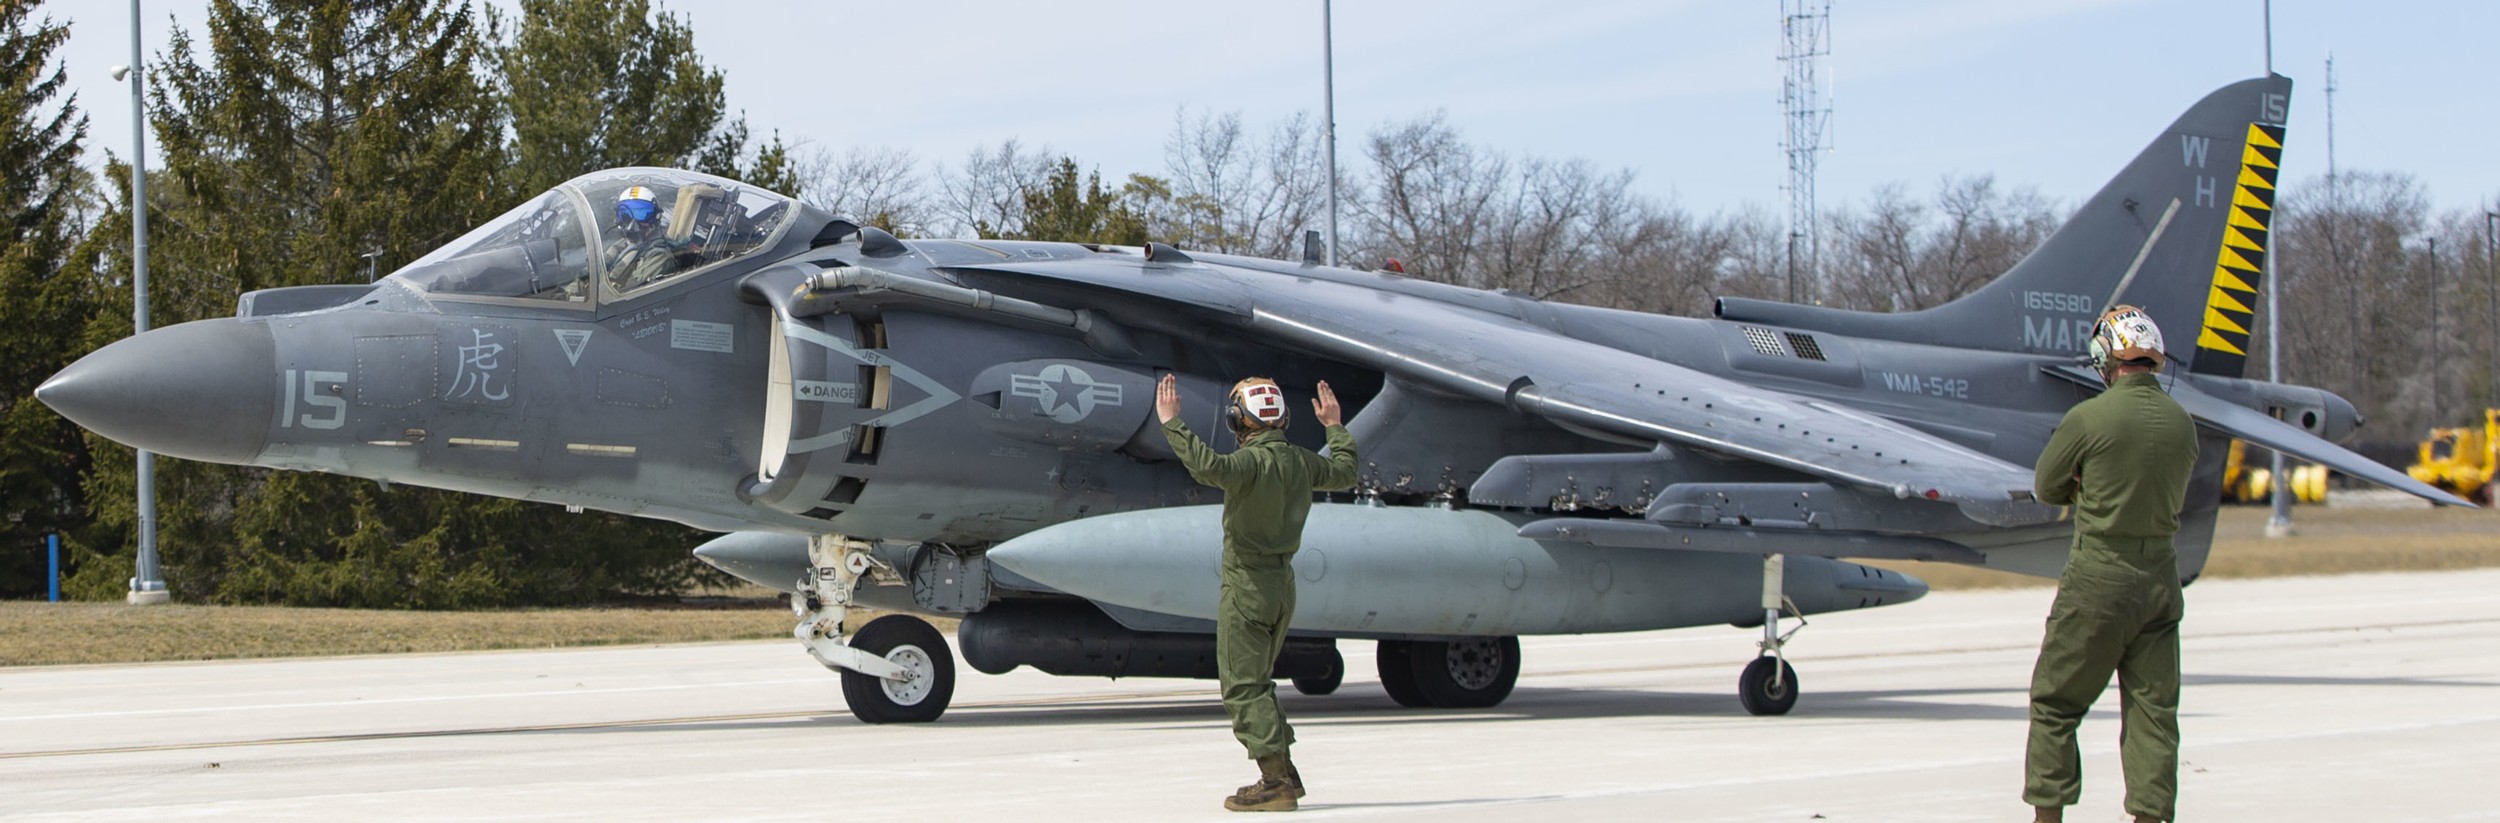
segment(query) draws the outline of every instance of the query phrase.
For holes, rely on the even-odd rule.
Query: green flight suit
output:
[[[2024,800],[2035,807],[2075,805],[2081,793],[2081,764],[2075,734],[2084,715],[2117,673],[2121,687],[2121,753],[2129,813],[2170,821],[2175,809],[2180,677],[2179,625],[2184,606],[2172,540],[2198,450],[2194,420],[2163,391],[2153,374],[2119,375],[2107,391],[2070,409],[2036,464],[2035,493],[2042,502],[2072,506],[2075,535],[2071,554],[2062,574],[2030,689],[2030,725]]]
[[[1164,434],[1194,479],[1225,491],[1222,521],[1224,530],[1217,626],[1217,662],[1223,703],[1232,720],[1233,731],[1252,759],[1284,752],[1295,740],[1275,698],[1274,670],[1295,605],[1295,574],[1290,561],[1298,550],[1313,491],[1350,489],[1358,478],[1355,440],[1343,426],[1327,427],[1327,458],[1288,443],[1280,430],[1254,433],[1234,452],[1219,455],[1176,417],[1164,424]]]

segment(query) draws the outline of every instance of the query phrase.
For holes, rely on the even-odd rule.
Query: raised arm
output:
[[[1324,380],[1317,385],[1317,397],[1313,400],[1314,418],[1325,427],[1328,453],[1323,468],[1315,477],[1313,485],[1315,490],[1332,491],[1350,488],[1359,480],[1359,460],[1355,439],[1341,423],[1341,409],[1332,389]]]
[[[1174,375],[1166,374],[1158,384],[1156,392],[1156,410],[1168,442],[1193,478],[1203,484],[1229,490],[1244,471],[1236,454],[1222,454],[1215,451],[1189,429],[1180,418],[1180,399]]]

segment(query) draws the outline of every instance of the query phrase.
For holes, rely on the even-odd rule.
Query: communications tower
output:
[[[1779,59],[1783,64],[1782,107],[1785,124],[1783,147],[1788,166],[1787,190],[1788,196],[1787,299],[1792,302],[1811,302],[1820,293],[1816,284],[1819,243],[1815,182],[1818,153],[1827,150],[1826,129],[1832,112],[1826,97],[1829,84],[1818,59],[1829,54],[1829,0],[1781,0],[1782,47]]]

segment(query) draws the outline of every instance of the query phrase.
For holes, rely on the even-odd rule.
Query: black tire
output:
[[[887,615],[873,620],[859,630],[849,643],[852,647],[913,670],[921,676],[908,681],[892,681],[844,669],[840,674],[844,696],[852,713],[863,722],[874,724],[931,722],[943,714],[950,704],[955,682],[954,658],[942,634],[927,622],[906,615]]]
[[[1346,669],[1342,656],[1331,651],[1330,664],[1326,671],[1321,674],[1290,678],[1290,682],[1296,691],[1304,695],[1323,696],[1331,694],[1339,688],[1342,683]]]
[[[1739,680],[1739,698],[1748,712],[1757,716],[1774,716],[1787,714],[1797,702],[1799,686],[1794,669],[1778,658],[1766,655],[1757,658],[1744,668]],[[1773,673],[1775,668],[1779,673],[1778,683],[1774,682]]]
[[[1517,637],[1480,637],[1446,641],[1413,642],[1407,655],[1414,687],[1426,705],[1441,708],[1475,709],[1498,706],[1513,690],[1520,671],[1521,653]]]
[[[1412,647],[1417,644],[1409,641],[1382,640],[1377,643],[1376,663],[1383,688],[1394,701],[1406,708],[1422,708],[1431,706],[1417,686],[1412,661]]]

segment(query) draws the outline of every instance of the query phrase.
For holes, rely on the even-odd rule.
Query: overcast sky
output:
[[[1073,156],[1115,180],[1132,172],[1160,173],[1176,110],[1238,112],[1255,128],[1322,106],[1321,11],[1318,1],[1212,2],[965,0],[866,3],[783,0],[675,1],[668,7],[691,18],[705,61],[726,72],[730,100],[757,132],[834,147],[877,145],[908,148],[924,161],[957,164],[969,149],[1011,137]],[[1751,204],[1778,213],[1784,206],[1778,3],[1773,0],[1459,1],[1341,0],[1335,4],[1336,99],[1341,161],[1353,169],[1368,131],[1442,110],[1470,141],[1513,155],[1577,158],[1636,173],[1639,190],[1704,213]],[[1834,114],[1818,187],[1824,207],[1862,200],[1876,185],[1900,181],[1925,194],[1942,175],[1988,173],[2071,206],[2090,194],[2175,116],[2208,91],[2266,70],[2261,0],[1834,0],[1831,43]],[[2327,171],[2324,59],[2336,56],[2335,149],[2340,168],[2403,171],[2419,176],[2442,208],[2482,209],[2500,190],[2500,154],[2490,146],[2500,112],[2491,102],[2500,6],[2486,0],[2281,0],[2274,4],[2274,69],[2296,80],[2285,165],[2293,182]],[[73,38],[62,54],[91,123],[90,148],[130,151],[128,88],[107,73],[129,57],[129,3],[107,0],[51,0],[39,12],[71,22]],[[149,2],[144,50],[154,60],[174,19],[198,32],[205,2]]]

